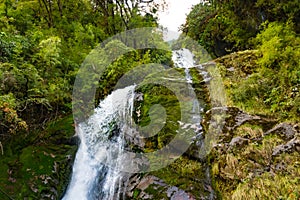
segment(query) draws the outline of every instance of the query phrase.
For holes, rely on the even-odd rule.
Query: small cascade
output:
[[[191,92],[194,92],[194,88],[189,84],[192,84],[192,77],[190,74],[190,68],[191,68],[195,67],[195,63],[194,56],[190,50],[184,48],[182,49],[173,51],[172,58],[173,61],[175,65],[175,67],[179,68],[183,68],[185,72],[185,78],[187,82],[188,83],[189,83],[188,87]],[[203,112],[203,108],[202,107],[201,108],[197,99],[194,99],[193,103],[192,112],[196,114],[193,117],[192,122],[195,124],[197,124],[198,129],[201,129],[200,122],[199,113]]]
[[[188,83],[192,83],[192,78],[189,71],[190,68],[194,67],[195,63],[194,59],[194,55],[187,49],[183,48],[183,49],[173,51],[172,58],[173,62],[174,62],[176,67],[178,68],[182,68],[185,70],[186,78],[186,79]]]
[[[186,78],[187,83],[192,84],[192,77],[190,74],[190,69],[196,67],[203,78],[204,83],[208,83],[211,79],[211,78],[209,74],[201,64],[200,65],[196,65],[196,63],[194,59],[194,56],[190,50],[184,48],[179,50],[173,51],[172,59],[175,64],[175,67],[179,68],[183,68],[185,72]],[[198,114],[202,114],[204,110],[202,106],[199,105],[199,102],[196,98],[193,102],[192,113],[196,113],[195,114],[191,120],[196,126],[196,134],[197,134],[194,139],[196,140],[196,143],[198,147],[198,151],[203,151],[204,147],[204,142],[203,137],[202,126],[200,125],[201,117],[202,116]],[[216,197],[215,191],[212,188],[212,183],[210,175],[210,169],[208,165],[205,165],[205,187],[208,187],[207,191],[209,191],[209,195],[205,198],[209,200],[214,200]],[[189,86],[189,90],[194,91],[194,89],[190,84]]]

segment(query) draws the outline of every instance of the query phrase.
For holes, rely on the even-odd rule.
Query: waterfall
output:
[[[126,123],[130,123],[133,106],[134,90],[135,86],[130,86],[125,88],[116,90],[104,100],[100,104],[95,110],[94,114],[86,122],[78,124],[76,131],[79,137],[81,142],[75,159],[71,181],[63,200],[84,200],[103,199],[107,200],[120,199],[121,192],[122,174],[118,169],[122,166],[118,157],[122,152],[124,148],[124,131],[130,131]]]
[[[71,180],[63,200],[95,200],[93,199],[110,200],[125,199],[124,182],[129,175],[121,171],[122,164],[119,155],[121,155],[125,147],[125,140],[124,135],[131,131],[136,131],[132,126],[132,117],[135,94],[135,85],[120,89],[114,91],[104,99],[94,111],[94,114],[85,122],[80,123],[76,127],[76,131],[81,142],[74,162]],[[189,50],[185,49],[173,51],[173,60],[176,67],[185,69],[185,79],[189,84],[188,88],[189,92],[194,92],[190,83],[192,83],[192,77],[189,69],[195,66],[193,55]],[[200,124],[201,119],[199,115],[203,110],[200,106],[198,101],[195,98],[191,112],[196,114],[192,116],[189,126],[194,126],[195,132],[203,130]]]

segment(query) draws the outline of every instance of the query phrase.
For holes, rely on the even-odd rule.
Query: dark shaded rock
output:
[[[227,112],[226,113],[227,116],[225,120],[226,122],[223,130],[232,131],[244,124],[247,123],[255,125],[263,125],[264,129],[268,129],[276,124],[276,120],[270,119],[264,116],[252,115],[246,113],[238,108],[234,107],[222,107],[218,109],[222,109]]]
[[[249,139],[243,138],[239,136],[234,138],[233,138],[229,144],[230,148],[237,147],[241,148],[248,144],[249,143]]]
[[[296,131],[294,127],[292,125],[285,123],[281,123],[275,126],[275,127],[264,133],[264,137],[265,136],[272,134],[277,134],[281,136],[283,140],[288,140],[292,139],[295,135]]]
[[[294,138],[285,144],[277,146],[273,149],[273,151],[272,156],[276,156],[283,153],[290,153],[296,151],[300,152],[300,141],[299,139],[295,137],[296,138]]]
[[[133,176],[128,179],[127,185],[125,191],[126,189],[126,196],[131,197],[133,197],[134,193],[134,190],[139,183],[140,179],[141,179],[141,175],[139,174],[137,174]]]
[[[78,145],[80,141],[77,135],[76,136],[74,132],[72,135],[72,136],[67,135],[65,130],[56,130],[55,132],[50,135],[52,136],[48,138],[47,142],[53,142],[54,144],[61,145],[63,144],[72,146],[77,145]]]
[[[80,141],[78,136],[74,136],[65,140],[64,144],[71,145],[77,145],[81,142]]]

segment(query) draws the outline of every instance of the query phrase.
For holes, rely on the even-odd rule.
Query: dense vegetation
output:
[[[77,72],[87,55],[102,42],[111,36],[126,30],[135,28],[157,26],[157,20],[155,14],[162,5],[157,4],[153,1],[134,0],[130,1],[95,0],[91,1],[81,0],[56,0],[52,1],[44,0],[22,1],[0,0],[0,157],[0,199],[14,198],[19,199],[28,198],[32,199],[53,198],[57,199],[61,197],[66,188],[70,173],[70,164],[76,149],[76,142],[69,139],[74,133],[74,123],[71,114],[71,101],[73,85]],[[113,62],[99,82],[96,103],[111,91],[119,78],[128,70],[138,65],[154,62],[167,64],[170,60],[171,54],[157,51],[129,49],[129,53]],[[112,41],[103,47],[102,58],[109,56],[105,51],[114,53],[115,49],[129,48],[120,42]]]
[[[300,4],[297,0],[282,1],[272,0],[239,1],[233,0],[215,0],[208,3],[196,5],[188,16],[186,24],[181,28],[185,33],[197,41],[207,49],[215,60],[223,78],[223,83],[227,93],[227,104],[241,109],[256,116],[257,120],[251,120],[247,123],[228,129],[224,128],[217,144],[208,157],[216,189],[220,198],[225,199],[299,199],[300,195],[299,184],[299,149],[297,145],[290,149],[286,147],[293,141],[299,141],[300,94],[299,92],[300,82]],[[276,129],[276,127],[290,127],[294,135],[289,138],[280,135],[287,133],[283,130]],[[239,111],[228,114],[233,118],[225,122],[228,126],[235,121],[234,117]],[[274,123],[279,123],[273,130],[272,134],[266,134],[270,128],[274,126]],[[281,148],[286,148],[279,153],[275,151]],[[267,120],[262,120],[258,116],[264,116]]]
[[[76,142],[70,140],[74,130],[71,112],[71,99],[74,80],[83,61],[97,45],[114,35],[128,29],[157,26],[156,11],[162,6],[153,1],[139,0],[126,1],[114,0],[31,0],[0,0],[0,175],[0,199],[12,197],[18,199],[60,198],[65,190],[70,173],[71,165],[76,148]],[[183,33],[200,43],[210,54],[203,57],[203,52],[198,52],[205,63],[210,56],[214,58],[222,74],[224,86],[228,95],[228,104],[239,108],[252,114],[274,119],[278,122],[286,121],[299,125],[300,105],[300,4],[298,0],[242,0],[214,0],[196,5],[188,15],[186,24],[182,26]],[[214,177],[214,186],[220,197],[230,199],[254,199],[258,197],[262,199],[299,199],[299,152],[282,153],[277,157],[273,157],[273,149],[288,142],[276,135],[262,136],[269,129],[263,124],[247,123],[227,133],[230,137],[219,142],[221,146],[235,137],[242,137],[247,139],[248,144],[241,147],[223,150],[213,149],[206,162],[200,162],[187,153],[171,165],[151,174],[160,178],[170,185],[174,185],[200,198],[199,191],[209,193],[200,183],[206,176],[203,168],[209,166]],[[109,56],[106,52],[116,53],[116,49],[128,53],[113,61],[99,81],[91,83],[97,85],[96,103],[111,92],[117,81],[127,72],[136,66],[151,63],[172,64],[170,52],[146,49],[134,50],[119,41],[113,40],[97,49],[97,56],[101,56],[102,60],[109,60]],[[144,85],[139,92],[145,93],[140,124],[149,124],[149,109],[152,104],[159,103],[166,105],[169,121],[160,133],[147,141],[144,150],[151,152],[167,144],[176,133],[179,112],[177,99],[166,88],[155,85]],[[202,79],[196,69],[192,69],[193,85],[199,98],[203,95]],[[200,99],[205,103],[209,101],[209,96]],[[153,195],[161,195],[151,187]],[[281,166],[281,162],[285,163],[283,168],[270,170]],[[149,4],[151,9],[145,9]],[[210,109],[208,103],[205,109]]]
[[[36,1],[23,0],[19,1],[2,0],[0,6],[0,102],[0,131],[1,135],[13,134],[24,131],[33,126],[40,126],[64,113],[70,112],[72,87],[78,68],[91,50],[108,37],[127,29],[148,26],[156,26],[155,12],[160,5],[145,1],[131,1],[129,6],[128,1],[106,1],[102,0],[88,1],[83,0],[77,1]],[[141,56],[135,55],[132,60],[144,59]],[[143,6],[150,5],[152,9],[143,10]]]
[[[182,28],[185,33],[196,40],[208,50],[213,57],[218,57],[238,51],[247,50],[258,50],[255,54],[256,59],[251,63],[253,70],[243,75],[235,74],[236,81],[232,81],[227,84],[229,91],[229,95],[233,103],[249,111],[253,110],[259,113],[271,114],[286,120],[296,120],[300,113],[300,96],[299,92],[300,80],[300,40],[299,36],[300,30],[300,4],[298,0],[282,1],[273,0],[263,1],[239,1],[231,0],[227,1],[218,0],[196,5],[188,16],[186,24]],[[242,67],[237,63],[245,60],[236,61],[237,68]]]

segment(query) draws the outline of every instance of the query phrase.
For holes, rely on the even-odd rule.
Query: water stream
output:
[[[124,135],[131,131],[137,131],[130,127],[131,124],[135,92],[134,94],[135,86],[129,86],[125,88],[116,90],[106,97],[95,110],[93,115],[85,122],[78,124],[75,131],[80,139],[80,145],[75,158],[71,180],[63,200],[92,200],[97,199],[110,200],[125,199],[124,181],[129,175],[120,171],[122,167],[120,156],[124,150],[125,146],[125,142]],[[187,82],[192,84],[192,78],[188,69],[195,66],[192,53],[186,49],[173,51],[173,60],[176,67],[184,68]],[[203,110],[196,99],[193,104],[193,112],[199,114]],[[199,116],[190,120],[197,126],[198,130],[201,129]],[[189,85],[191,91],[194,89]]]
[[[73,170],[72,178],[67,191],[63,199],[66,200],[84,200],[103,199],[107,200],[120,199],[122,194],[121,193],[122,173],[120,173],[118,169],[122,166],[118,155],[120,155],[124,149],[124,131],[130,131],[127,125],[127,121],[131,118],[133,106],[134,90],[135,86],[129,86],[115,91],[104,100],[100,104],[88,121],[84,123],[79,124],[76,131],[80,139],[80,146],[76,155]]]

